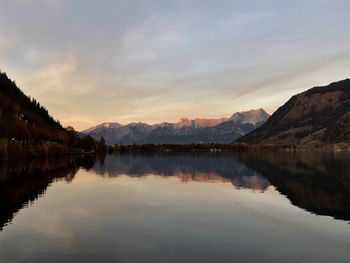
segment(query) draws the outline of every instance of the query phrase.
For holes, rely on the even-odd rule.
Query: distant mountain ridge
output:
[[[199,118],[191,120],[187,118],[181,118],[178,122],[174,123],[165,122],[151,125],[146,123],[131,123],[124,125],[114,122],[106,122],[81,132],[84,134],[89,135],[98,140],[103,136],[107,144],[111,145],[118,144],[123,144],[123,145],[136,143],[141,144],[153,143],[154,144],[179,144],[202,143],[229,143],[233,140],[242,136],[259,126],[269,118],[269,114],[262,109],[236,113],[228,118],[211,119]]]
[[[237,140],[239,142],[254,144],[271,144],[283,146],[314,148],[330,145],[350,144],[350,78],[332,83],[326,86],[316,87],[294,96],[282,106],[271,116],[267,122],[252,132]]]

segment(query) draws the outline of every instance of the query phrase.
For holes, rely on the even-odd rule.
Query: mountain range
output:
[[[164,122],[159,124],[135,123],[124,125],[118,123],[106,122],[86,130],[82,131],[83,134],[91,136],[96,139],[103,137],[108,145],[120,144],[124,145],[133,144],[181,144],[204,143],[229,143],[255,129],[264,123],[269,118],[269,114],[262,109],[238,112],[228,118],[210,119],[203,119],[199,118],[193,119],[183,118],[175,123]]]
[[[317,148],[329,145],[336,145],[341,146],[341,144],[348,145],[350,142],[350,79],[345,79],[325,86],[315,87],[304,92],[294,96],[282,106],[262,125],[255,130],[239,139],[236,142],[252,144],[270,144],[282,146],[287,146],[311,148]]]
[[[227,118],[211,119],[193,119],[183,118],[174,123],[165,122],[157,124],[137,123],[124,124],[107,122],[83,131],[78,136],[72,128],[64,129],[39,102],[25,95],[5,73],[0,72],[0,156],[7,156],[11,148],[15,155],[20,150],[36,153],[42,151],[47,152],[48,146],[57,152],[60,146],[62,152],[66,152],[68,148],[92,150],[96,148],[94,138],[99,140],[103,137],[101,145],[105,142],[109,145],[152,144],[188,144],[215,143],[226,144],[234,142],[243,143],[250,145],[272,145],[284,147],[316,149],[330,146],[343,149],[350,149],[350,78],[332,83],[326,86],[315,87],[292,97],[271,116],[262,109],[238,112]]]

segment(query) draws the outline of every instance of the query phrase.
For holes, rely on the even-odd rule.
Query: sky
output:
[[[8,74],[26,94],[37,99],[65,126],[70,125],[80,130],[108,121],[123,123],[136,122],[158,123],[163,121],[174,122],[182,117],[195,118],[213,118],[229,116],[238,111],[263,108],[271,113],[294,95],[314,86],[324,85],[350,77],[350,0],[249,0],[40,0],[0,0],[0,69]]]

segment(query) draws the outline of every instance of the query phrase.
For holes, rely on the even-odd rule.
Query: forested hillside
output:
[[[38,143],[44,140],[59,143],[68,143],[68,135],[59,122],[54,120],[49,114],[46,108],[40,105],[36,100],[26,96],[17,86],[16,83],[7,77],[6,73],[0,72],[0,137],[23,141],[27,143]]]
[[[326,86],[316,87],[294,96],[274,113],[265,124],[243,137],[236,141],[251,144],[270,144],[288,147],[301,148],[310,148],[315,149],[327,146],[337,146],[335,148],[348,149],[350,142],[350,79],[346,79],[332,83]]]
[[[100,150],[105,151],[105,146],[103,138],[99,143],[89,136],[79,136],[72,127],[66,129],[50,115],[47,109],[34,99],[27,96],[23,93],[13,80],[10,79],[4,72],[0,72],[0,157],[15,156],[32,156],[55,155],[61,155],[70,152],[93,151]]]

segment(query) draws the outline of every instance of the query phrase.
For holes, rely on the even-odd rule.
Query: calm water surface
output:
[[[304,154],[226,155],[109,155],[104,158],[83,157],[46,161],[18,162],[0,162],[0,262],[205,262],[350,262],[350,156],[345,154]]]

